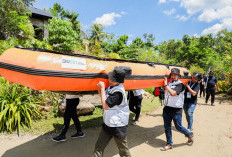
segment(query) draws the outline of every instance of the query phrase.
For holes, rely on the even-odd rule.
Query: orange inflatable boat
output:
[[[179,66],[170,65],[148,62],[142,62],[112,59],[98,58],[96,57],[78,54],[65,54],[51,51],[36,49],[12,48],[5,51],[0,57],[0,74],[8,81],[26,86],[36,90],[44,90],[64,92],[80,92],[85,93],[98,90],[97,85],[98,81],[104,81],[108,87],[108,78],[107,74],[114,69],[115,66],[119,66],[130,67],[132,70],[132,74],[125,78],[124,86],[126,90],[137,89],[141,89],[162,86],[164,77],[169,77],[171,69],[175,67],[180,69],[181,73],[181,80],[184,84],[191,78],[186,68]]]

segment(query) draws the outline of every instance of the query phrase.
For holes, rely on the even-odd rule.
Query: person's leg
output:
[[[122,138],[120,138],[114,137],[115,142],[119,150],[119,155],[122,157],[131,157],[131,156],[128,146],[127,140],[127,136],[126,136]]]
[[[103,157],[104,150],[105,148],[108,144],[112,137],[112,136],[106,133],[103,129],[104,128],[102,128],[99,136],[97,141],[95,145],[95,149],[93,153],[93,157]]]
[[[135,103],[134,99],[130,98],[129,103],[129,107],[130,111],[133,111],[131,112],[136,113],[135,107]]]
[[[179,132],[183,133],[186,137],[190,137],[191,136],[191,132],[186,129],[186,128],[182,126],[182,114],[178,113],[175,113],[173,117],[173,122],[174,120],[175,127]]]
[[[206,90],[206,97],[205,102],[208,103],[208,100],[210,96],[210,91],[208,87]]]
[[[195,104],[191,104],[190,102],[189,107],[187,112],[189,117],[188,125],[188,129],[191,130],[192,130],[193,120],[193,113],[195,109],[196,105]]]
[[[136,113],[135,120],[136,121],[138,121],[140,115],[141,109],[141,105],[142,99],[138,99],[137,102],[136,106],[135,107],[136,111],[135,115]]]
[[[203,97],[205,97],[206,90],[203,86]]]
[[[201,97],[203,90],[204,87],[200,86],[200,97]]]
[[[163,116],[164,124],[165,132],[167,143],[167,145],[172,146],[173,144],[172,139],[171,124],[172,119],[172,115],[164,109],[163,112]]]
[[[215,98],[215,94],[216,90],[215,92],[216,89],[215,88],[211,88],[211,105],[214,105]]]
[[[72,106],[70,105],[72,105],[67,99],[66,102],[66,107],[63,119],[64,119],[64,122],[62,132],[61,131],[60,135],[57,136],[51,139],[54,141],[57,142],[63,141],[66,141],[66,137],[65,136],[69,128],[71,117],[71,113],[70,113]]]
[[[63,131],[62,129],[61,135],[66,135],[67,132],[69,128],[71,118],[72,110],[72,101],[69,99],[67,99],[66,102],[66,107],[64,115],[64,120]]]
[[[186,116],[186,119],[189,127],[190,124],[190,117],[188,113],[190,103],[189,105],[189,103],[185,103],[183,108]]]
[[[72,101],[73,107],[71,113],[72,113],[71,116],[72,120],[73,119],[75,127],[76,127],[77,133],[80,132],[82,132],[80,121],[79,122],[78,116],[76,111],[76,107],[77,107],[80,101],[80,100],[78,97],[77,99],[73,99]]]

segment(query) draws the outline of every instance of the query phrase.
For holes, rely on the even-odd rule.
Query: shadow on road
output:
[[[3,157],[32,157],[30,156],[37,157],[49,157],[54,156],[58,157],[71,156],[86,157],[91,156],[97,139],[101,128],[100,127],[96,128],[92,128],[84,129],[86,135],[84,138],[72,139],[70,137],[75,131],[74,126],[71,126],[72,129],[70,129],[67,135],[67,141],[58,143],[51,141],[52,137],[55,136],[54,131],[49,132],[34,139],[25,143],[8,150],[3,154]],[[142,144],[142,143],[146,143],[153,147],[159,147],[164,146],[166,142],[155,138],[164,133],[163,125],[159,125],[154,127],[149,128],[145,128],[138,126],[133,126],[129,125],[128,140],[129,147],[132,148]],[[113,156],[118,154],[118,150],[115,145],[112,139],[110,143],[106,148],[105,152],[105,156]],[[60,130],[61,126],[60,124],[54,124],[54,130]],[[96,121],[93,119],[90,120],[83,123],[93,123],[89,121]]]

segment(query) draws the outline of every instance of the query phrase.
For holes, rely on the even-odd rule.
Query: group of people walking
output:
[[[142,90],[129,91],[127,96],[123,84],[126,73],[122,67],[115,67],[113,71],[108,74],[109,80],[109,87],[105,90],[105,83],[100,81],[97,85],[99,89],[99,93],[101,100],[103,112],[103,121],[102,128],[96,143],[93,155],[95,157],[99,157],[103,156],[104,150],[112,138],[113,138],[118,148],[120,156],[131,156],[127,142],[127,136],[130,110],[135,113],[135,117],[132,123],[134,126],[138,122],[141,110],[142,94]],[[164,102],[163,114],[164,128],[167,142],[165,146],[161,148],[162,152],[173,148],[171,125],[173,120],[176,129],[188,138],[187,144],[192,145],[194,141],[193,138],[193,113],[197,103],[197,95],[199,90],[201,89],[200,96],[203,91],[202,86],[206,87],[206,102],[208,102],[209,96],[210,94],[212,98],[210,104],[214,104],[215,86],[217,83],[216,77],[212,76],[212,72],[210,72],[208,77],[202,78],[204,80],[199,80],[199,73],[194,73],[191,80],[186,84],[184,84],[179,80],[180,76],[180,70],[176,68],[171,69],[170,77],[171,81],[168,83],[166,78],[164,78],[164,84],[163,88],[165,97]],[[66,96],[66,110],[64,116],[64,127],[61,134],[52,139],[57,142],[66,140],[65,135],[69,126],[71,118],[72,118],[78,132],[72,136],[73,138],[82,137],[85,135],[81,130],[80,123],[76,114],[76,107],[79,102],[79,98],[74,96]],[[183,108],[186,115],[186,119],[188,123],[188,127],[186,129],[182,124],[182,112]],[[128,100],[129,98],[129,106],[128,104]],[[74,104],[76,105],[69,105]]]

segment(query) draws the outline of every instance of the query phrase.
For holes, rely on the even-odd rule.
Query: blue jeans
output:
[[[187,137],[190,137],[191,136],[191,132],[189,132],[186,128],[182,126],[182,113],[177,113],[176,110],[168,110],[168,111],[164,109],[163,112],[163,116],[165,132],[167,141],[167,145],[171,145],[172,147],[173,143],[172,140],[171,123],[173,119],[175,126],[176,129]]]
[[[191,130],[192,129],[193,119],[193,113],[195,109],[196,105],[196,104],[189,103],[185,103],[184,106],[184,110],[186,115],[186,119],[188,123],[188,129]]]

